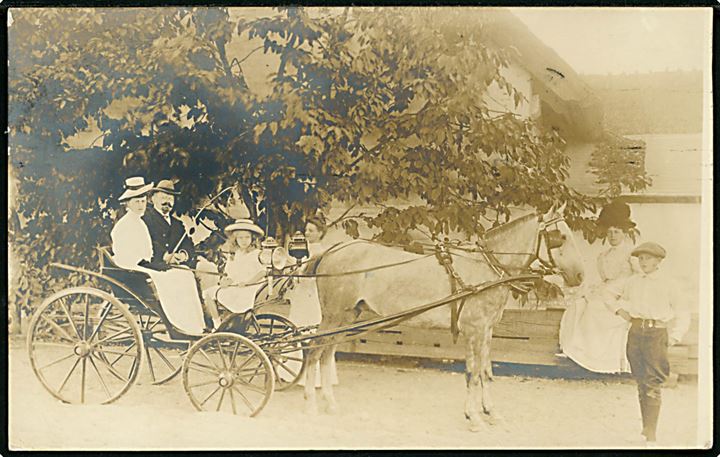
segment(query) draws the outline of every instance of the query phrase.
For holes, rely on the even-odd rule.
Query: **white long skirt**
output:
[[[322,318],[316,282],[315,278],[301,278],[291,291],[289,291],[285,298],[289,300],[291,304],[288,318],[298,327],[310,326],[319,324]],[[339,384],[336,365],[334,356],[331,360],[331,381],[333,385]],[[315,363],[316,377],[316,388],[321,387],[320,363]],[[300,370],[301,366],[300,362],[291,360],[287,362],[287,366],[294,371]],[[300,385],[305,385],[308,367],[302,376],[299,382]],[[296,353],[291,353],[290,356],[300,358],[302,353],[299,351]],[[285,379],[289,374],[282,375]]]
[[[149,274],[156,288],[162,308],[171,324],[182,332],[192,335],[198,335],[202,334],[205,326],[204,315],[193,271],[175,268],[165,271],[159,271],[148,269],[141,269]]]
[[[579,298],[567,308],[562,318],[560,326],[560,345],[563,353],[579,365],[588,370],[600,373],[616,373],[629,372],[629,365],[626,355],[627,336],[629,328],[629,323],[619,316],[615,315],[606,305],[605,301],[610,300],[607,294],[603,293],[602,288],[597,288],[586,298]]]
[[[226,287],[214,286],[207,289],[202,293],[206,299],[211,299],[215,300],[225,308],[234,313],[243,313],[253,308],[256,295],[261,285],[252,285],[250,286],[228,286]]]

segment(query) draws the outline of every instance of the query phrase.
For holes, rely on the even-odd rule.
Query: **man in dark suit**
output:
[[[160,180],[153,190],[150,198],[152,205],[145,213],[142,218],[148,229],[152,242],[153,251],[152,262],[169,266],[182,264],[194,268],[196,264],[193,242],[185,232],[184,224],[178,219],[171,215],[175,200],[175,195],[179,194],[171,180]]]

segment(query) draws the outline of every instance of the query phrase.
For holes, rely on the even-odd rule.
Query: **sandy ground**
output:
[[[494,403],[504,417],[504,422],[477,433],[469,432],[463,413],[465,388],[463,374],[429,369],[419,369],[344,361],[338,362],[340,384],[335,391],[342,410],[335,415],[306,416],[302,411],[303,397],[301,388],[274,394],[268,405],[257,418],[237,417],[229,414],[196,412],[185,395],[179,377],[163,387],[137,383],[122,399],[110,405],[89,406],[67,405],[54,400],[34,377],[22,340],[12,340],[10,347],[9,410],[9,446],[14,450],[97,449],[232,449],[475,448],[581,447],[600,448],[636,447],[640,424],[635,385],[626,381],[559,380],[497,375],[492,385]],[[681,383],[677,388],[666,389],[659,428],[660,445],[687,447],[695,445],[697,385]]]

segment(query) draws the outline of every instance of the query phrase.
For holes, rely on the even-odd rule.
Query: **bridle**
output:
[[[528,266],[537,260],[547,272],[547,274],[553,274],[557,272],[557,265],[552,254],[552,250],[560,247],[566,242],[566,237],[558,227],[559,223],[565,220],[563,216],[559,216],[546,221],[541,221],[539,225],[535,252],[528,265]],[[547,259],[543,259],[540,254],[540,246],[544,240]],[[551,225],[555,229],[548,230]]]

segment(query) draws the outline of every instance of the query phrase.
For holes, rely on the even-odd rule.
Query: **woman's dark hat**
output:
[[[601,228],[606,229],[610,227],[617,227],[624,230],[628,230],[635,227],[636,225],[630,218],[631,213],[629,205],[624,202],[616,200],[605,206],[601,211],[596,223]]]

